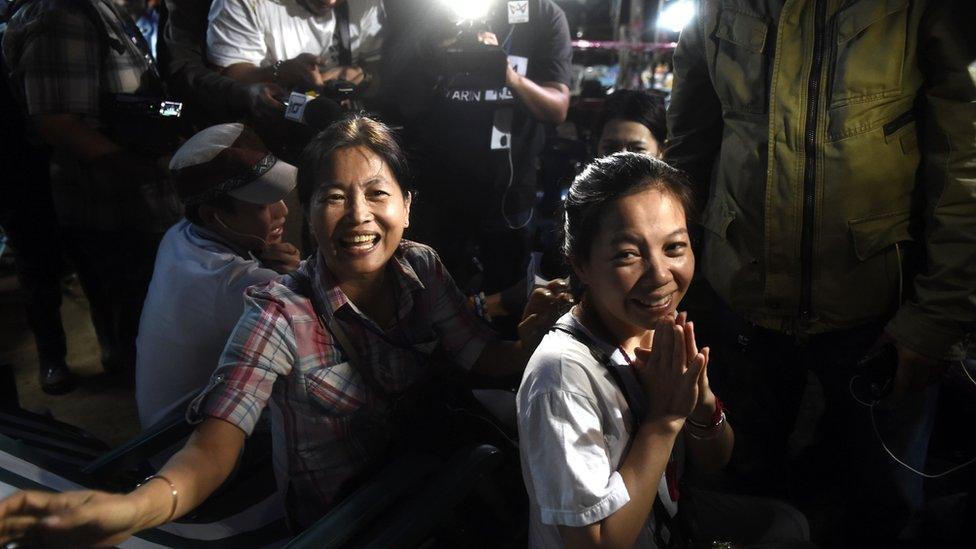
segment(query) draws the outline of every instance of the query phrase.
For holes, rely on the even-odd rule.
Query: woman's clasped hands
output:
[[[686,313],[679,313],[675,319],[669,316],[657,321],[652,332],[645,334],[635,351],[636,359],[635,363],[636,374],[646,397],[645,423],[662,422],[679,431],[683,427],[685,419],[691,416],[704,423],[710,422],[717,405],[717,400],[708,383],[707,368],[709,357],[709,348],[697,349],[693,322],[687,321]]]

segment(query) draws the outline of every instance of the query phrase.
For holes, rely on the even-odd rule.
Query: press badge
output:
[[[508,64],[512,67],[515,72],[521,76],[526,76],[527,72],[528,61],[529,61],[527,57],[512,55],[508,55],[507,58]]]
[[[508,1],[508,23],[510,24],[529,23],[529,8],[527,0],[520,0],[516,1]]]
[[[285,118],[296,122],[304,122],[304,112],[307,102],[313,98],[302,93],[292,92],[289,98],[285,114]]]
[[[513,110],[511,107],[503,107],[495,110],[491,134],[491,150],[503,150],[511,148],[511,141]]]

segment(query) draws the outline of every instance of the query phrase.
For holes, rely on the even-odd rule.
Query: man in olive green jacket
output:
[[[875,411],[889,447],[906,440],[902,457],[918,469],[924,462],[936,392],[933,381],[947,362],[962,359],[962,339],[976,323],[976,138],[976,50],[972,30],[976,17],[973,0],[701,0],[697,17],[681,34],[675,57],[675,82],[669,114],[669,161],[690,173],[703,204],[701,272],[730,314],[721,334],[738,349],[725,370],[714,374],[746,408],[765,416],[756,422],[777,423],[754,429],[772,455],[790,432],[808,367],[820,375],[827,398],[827,417],[860,432],[853,462],[885,470],[887,475],[863,491],[904,506],[903,518],[921,503],[921,480],[885,457],[870,426],[867,409],[854,407],[847,388],[861,358],[880,341],[892,342],[892,404],[900,415],[887,433],[880,409]],[[760,360],[760,365],[730,365],[731,361]],[[716,371],[724,359],[715,354]]]

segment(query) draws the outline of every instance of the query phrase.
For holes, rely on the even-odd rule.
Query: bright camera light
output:
[[[492,0],[440,0],[445,4],[452,9],[459,21],[465,21],[476,20],[484,18],[487,13]]]
[[[657,23],[657,27],[674,32],[679,32],[694,18],[696,11],[695,3],[691,0],[678,0],[666,6],[659,15]]]

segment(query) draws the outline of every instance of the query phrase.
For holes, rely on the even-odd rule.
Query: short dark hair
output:
[[[221,194],[200,204],[184,205],[184,215],[190,222],[198,225],[202,225],[203,221],[199,214],[200,207],[206,205],[225,212],[233,213],[235,208],[234,201],[232,197],[226,194]]]
[[[562,250],[567,261],[571,258],[588,259],[593,241],[608,205],[617,199],[653,188],[671,196],[681,204],[687,221],[691,223],[696,217],[693,194],[689,181],[684,173],[672,167],[665,162],[648,155],[629,152],[619,152],[614,154],[594,160],[573,181],[564,202],[561,229]]]
[[[658,144],[663,151],[667,137],[666,110],[664,96],[657,92],[653,92],[637,90],[618,90],[606,97],[598,113],[592,136],[595,148],[601,137],[605,124],[614,119],[621,119],[639,123],[647,127]]]
[[[304,149],[297,163],[297,182],[300,204],[307,211],[317,187],[325,181],[331,166],[331,155],[337,150],[348,147],[361,146],[369,149],[383,160],[389,167],[396,181],[405,195],[412,191],[408,160],[393,130],[382,122],[363,114],[350,114],[332,124],[314,138]]]

